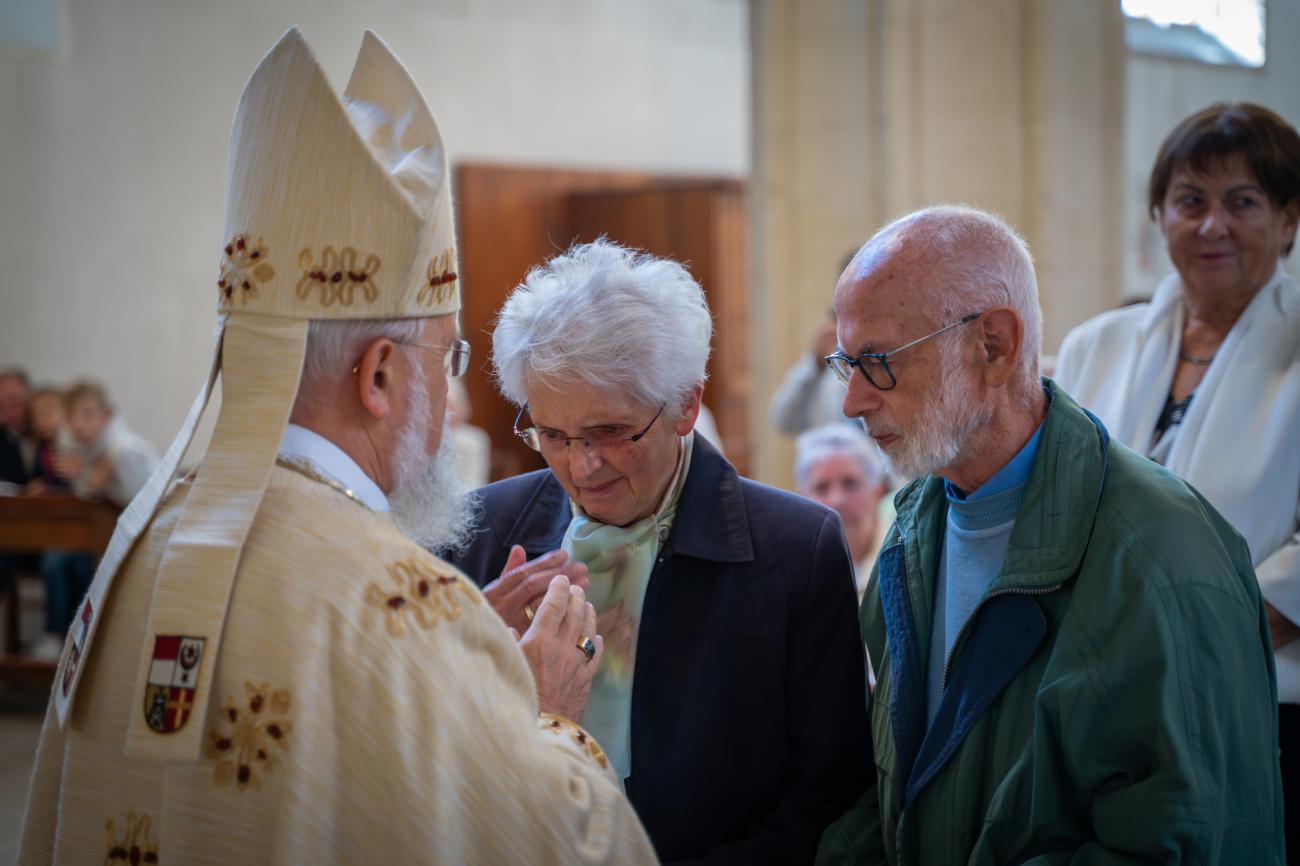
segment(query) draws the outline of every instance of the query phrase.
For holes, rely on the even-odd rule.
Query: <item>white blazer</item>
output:
[[[1166,466],[1201,492],[1247,541],[1264,599],[1290,620],[1300,622],[1300,287],[1279,265],[1274,275],[1243,312],[1209,366],[1176,433]],[[1151,302],[1105,313],[1074,329],[1064,340],[1057,362],[1057,382],[1081,404],[1099,416],[1114,438],[1147,455],[1154,444],[1154,427],[1167,398],[1175,371],[1185,313],[1180,279],[1175,273],[1161,282]],[[1300,643],[1299,639],[1275,652],[1280,702],[1300,704]]]

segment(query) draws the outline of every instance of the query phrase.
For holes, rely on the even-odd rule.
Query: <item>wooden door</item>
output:
[[[715,413],[729,458],[743,471],[748,466],[749,444],[746,420],[748,385],[748,318],[745,303],[745,220],[742,185],[738,181],[667,178],[634,173],[462,164],[455,170],[463,329],[475,355],[465,381],[473,407],[473,423],[487,431],[492,441],[492,476],[494,480],[544,466],[542,459],[511,434],[516,410],[501,397],[491,378],[491,329],[506,297],[531,268],[580,241],[589,241],[603,233],[616,241],[684,261],[708,294],[717,330],[705,399]]]

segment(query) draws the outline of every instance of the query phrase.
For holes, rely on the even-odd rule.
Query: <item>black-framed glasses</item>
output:
[[[666,407],[665,402],[645,426],[638,433],[627,435],[627,425],[605,425],[594,427],[577,436],[569,436],[560,431],[530,426],[521,429],[520,424],[528,410],[527,404],[521,407],[514,423],[514,434],[532,449],[545,454],[554,454],[566,450],[570,441],[580,441],[587,450],[599,452],[612,449],[626,443],[637,443],[649,432]]]
[[[412,341],[395,341],[397,345],[409,346],[428,349],[436,349],[445,350],[444,364],[447,375],[454,377],[460,377],[467,371],[471,355],[471,347],[469,341],[462,339],[458,339],[448,346],[443,346]]]
[[[905,350],[912,348],[949,330],[976,320],[984,313],[980,311],[966,316],[937,330],[885,353],[865,352],[855,356],[846,355],[842,350],[838,350],[824,359],[839,380],[845,387],[849,385],[854,367],[858,368],[870,383],[879,390],[885,391],[893,389],[897,383],[896,377],[889,364],[889,360]]]

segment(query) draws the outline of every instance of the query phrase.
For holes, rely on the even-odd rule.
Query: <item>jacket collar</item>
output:
[[[1065,582],[1077,571],[1086,552],[1100,502],[1108,461],[1109,433],[1099,419],[1080,407],[1051,380],[1045,380],[1053,393],[1032,475],[1012,533],[1002,571],[991,590],[1009,587],[1044,587]]]
[[[1053,393],[1032,473],[1011,536],[1002,571],[989,591],[1010,587],[1036,588],[1062,583],[1076,571],[1085,552],[1099,502],[1106,463],[1106,445],[1110,438],[1101,423],[1080,407],[1050,379],[1043,380]],[[898,531],[904,539],[922,538],[921,550],[936,549],[941,539],[926,537],[943,530],[936,511],[946,507],[942,479],[931,475],[905,486],[896,497]]]
[[[704,436],[695,436],[690,463],[666,546],[674,553],[717,562],[749,562],[755,559],[740,475]],[[569,498],[553,472],[544,470],[509,534],[507,543],[519,543],[531,557],[560,547],[572,515]]]

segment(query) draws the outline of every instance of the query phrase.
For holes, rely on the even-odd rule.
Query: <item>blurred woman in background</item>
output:
[[[880,514],[881,501],[888,489],[877,453],[865,434],[847,424],[830,424],[804,432],[796,439],[795,478],[798,492],[837,512],[841,518],[855,568],[855,580],[859,602],[862,597],[884,532],[889,527]]]

